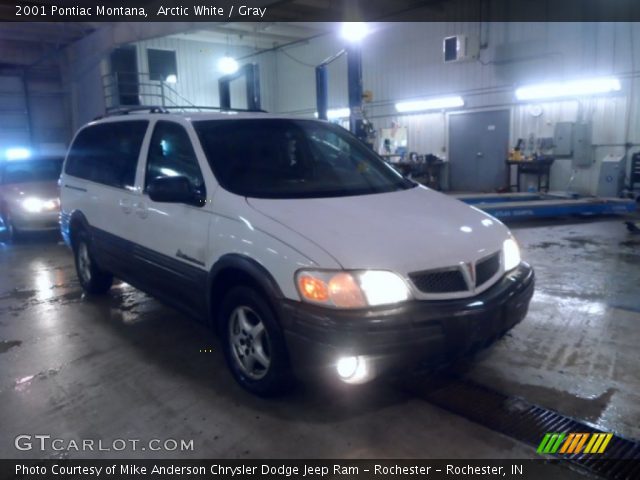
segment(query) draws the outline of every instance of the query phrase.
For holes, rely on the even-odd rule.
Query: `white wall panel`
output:
[[[403,23],[375,24],[373,33],[363,42],[363,66],[364,88],[373,91],[374,101],[365,107],[376,128],[389,127],[393,122],[409,128],[409,150],[446,156],[446,116],[438,113],[399,116],[393,107],[397,101],[453,94],[463,95],[468,110],[506,106],[512,109],[511,142],[534,135],[552,137],[555,123],[562,121],[592,122],[595,165],[591,168],[572,171],[571,160],[557,160],[552,172],[552,188],[565,189],[572,175],[571,189],[584,193],[594,193],[601,159],[609,153],[624,152],[624,142],[640,143],[640,79],[631,77],[640,76],[640,24],[622,23],[487,23],[450,22],[446,23]],[[312,66],[344,47],[336,35],[328,35],[275,54],[277,79],[274,111],[292,113],[315,111],[315,80]],[[541,104],[543,114],[539,117],[531,116],[528,105],[517,103],[513,91],[519,85],[600,75],[618,75],[624,85],[620,93],[592,100],[546,102]],[[447,64],[442,62],[442,41],[445,36],[459,34],[479,37],[481,29],[486,48],[482,50],[480,60]],[[331,72],[330,107],[346,106],[346,69]],[[292,61],[288,56],[294,56],[299,62]]]

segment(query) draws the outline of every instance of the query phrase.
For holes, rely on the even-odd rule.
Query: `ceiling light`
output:
[[[171,74],[167,76],[165,80],[166,83],[173,84],[177,83],[177,77],[175,74]]]
[[[367,23],[363,22],[343,22],[341,28],[341,37],[350,42],[358,42],[368,35],[369,29]]]
[[[531,100],[547,98],[570,97],[584,96],[609,93],[613,91],[619,91],[621,88],[620,81],[614,77],[602,77],[597,78],[542,84],[520,87],[515,92],[517,100]]]
[[[235,73],[239,69],[238,63],[235,59],[227,55],[223,56],[218,62],[217,66],[219,71],[224,74],[227,75]]]
[[[426,100],[402,102],[396,104],[396,110],[401,113],[418,111],[433,110],[441,110],[449,108],[462,107],[464,104],[464,100],[459,96],[450,96],[448,97],[443,97]]]
[[[331,109],[327,110],[327,120],[335,120],[350,117],[350,110],[347,106],[347,108],[343,108]],[[317,119],[319,115],[316,111],[314,114]]]

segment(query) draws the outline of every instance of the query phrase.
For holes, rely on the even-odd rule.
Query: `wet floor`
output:
[[[433,406],[420,397],[421,389],[429,388],[429,379],[416,378],[420,388],[408,390],[388,381],[361,388],[334,391],[300,388],[286,399],[258,400],[237,387],[226,370],[217,339],[206,329],[123,283],[101,298],[84,298],[76,281],[71,254],[53,238],[37,237],[12,245],[0,244],[0,426],[0,457],[167,457],[167,453],[146,451],[96,452],[16,450],[13,439],[20,434],[46,434],[67,440],[101,439],[109,446],[114,439],[160,439],[193,440],[193,451],[172,451],[170,457],[265,458],[535,458],[533,448]],[[640,438],[640,307],[640,235],[629,235],[621,220],[617,219],[591,222],[532,224],[512,228],[538,275],[536,292],[527,319],[488,351],[457,369],[466,377],[504,393],[521,396],[532,402],[633,438]]]

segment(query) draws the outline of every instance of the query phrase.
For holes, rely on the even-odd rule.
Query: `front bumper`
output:
[[[391,307],[381,307],[362,310],[333,310],[304,303],[285,300],[279,306],[286,340],[293,366],[298,375],[316,374],[335,377],[335,368],[338,358],[346,356],[366,357],[376,375],[391,371],[408,371],[422,366],[435,367],[464,356],[489,345],[506,333],[525,317],[534,289],[534,270],[527,264],[522,262],[519,267],[507,274],[488,290],[474,297],[463,299],[436,301],[412,301]]]
[[[11,213],[11,220],[16,231],[24,232],[50,231],[59,229],[59,211],[55,210],[38,213],[20,212],[15,211]]]

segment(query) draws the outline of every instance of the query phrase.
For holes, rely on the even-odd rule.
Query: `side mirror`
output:
[[[147,187],[147,192],[151,200],[156,202],[171,203],[180,203],[197,206],[204,206],[204,199],[202,194],[194,190],[190,181],[184,176],[173,176],[171,177],[159,177],[151,180]]]

